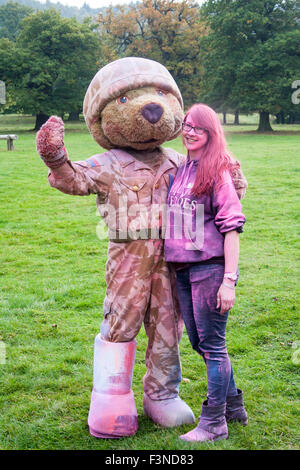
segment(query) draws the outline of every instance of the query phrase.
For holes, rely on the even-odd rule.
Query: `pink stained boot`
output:
[[[135,404],[134,397],[131,387],[136,347],[136,341],[117,343],[108,342],[102,339],[99,333],[95,339],[94,362],[94,382],[88,419],[90,434],[98,438],[119,438],[134,435],[138,428],[137,412]]]
[[[219,440],[228,438],[228,431],[227,424],[225,418],[225,414],[226,404],[217,406],[208,406],[208,400],[205,400],[202,405],[202,411],[199,424],[196,428],[189,432],[185,434],[180,436],[180,439],[190,442],[202,442]]]
[[[235,421],[240,422],[245,427],[248,423],[248,416],[244,406],[243,399],[243,393],[241,389],[237,389],[237,395],[232,396],[228,396],[226,400],[226,410],[225,417],[227,422]]]

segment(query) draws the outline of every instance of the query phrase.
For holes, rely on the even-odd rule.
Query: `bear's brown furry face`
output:
[[[179,135],[183,118],[183,112],[177,99],[174,95],[163,90],[158,90],[152,87],[144,87],[137,89],[128,91],[126,94],[108,103],[102,111],[99,121],[93,124],[93,133],[101,133],[107,142],[107,148],[132,148],[138,150],[154,149],[163,143]]]

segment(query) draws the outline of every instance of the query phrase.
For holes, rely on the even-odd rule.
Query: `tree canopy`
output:
[[[99,38],[87,23],[81,24],[75,20],[62,18],[55,10],[50,9],[43,12],[38,12],[23,19],[15,44],[7,39],[0,40],[0,77],[7,80],[13,86],[16,103],[23,112],[36,114],[38,118],[36,125],[37,129],[50,114],[60,114],[81,109],[84,94],[91,79],[98,69],[97,62],[100,56]]]
[[[269,119],[269,113],[275,114],[283,110],[287,112],[292,109],[291,97],[291,85],[299,73],[300,67],[300,51],[299,8],[294,0],[253,0],[249,2],[242,0],[229,1],[225,0],[207,0],[202,9],[202,13],[209,26],[209,32],[202,42],[204,51],[203,62],[204,72],[202,98],[215,106],[224,110],[241,110],[260,113],[260,121],[259,130],[271,130]]]
[[[180,1],[170,0],[144,0],[134,5],[120,7],[119,11],[111,8],[97,17],[103,50],[103,59],[108,62],[119,57],[130,56],[139,56],[155,60],[165,65],[174,77],[180,87],[186,104],[190,104],[195,101],[200,80],[201,70],[201,52],[199,41],[204,32],[204,27],[200,20],[200,11],[199,6],[194,0],[184,0]]]
[[[19,3],[9,2],[0,7],[0,38],[7,38],[15,42],[17,36],[20,23],[25,17],[33,13],[33,9],[29,7],[21,5]]]

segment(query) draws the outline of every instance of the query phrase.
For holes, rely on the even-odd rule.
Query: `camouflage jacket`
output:
[[[132,155],[124,150],[115,149],[91,157],[84,161],[73,162],[67,160],[74,173],[66,178],[59,178],[50,171],[49,176],[50,185],[65,193],[75,195],[88,195],[92,193],[97,194],[97,205],[99,212],[108,228],[109,240],[122,242],[139,239],[160,238],[162,221],[166,207],[167,196],[170,179],[170,175],[175,175],[180,164],[184,161],[185,157],[172,149],[161,148],[162,156],[162,162],[157,171],[142,161],[138,160]]]

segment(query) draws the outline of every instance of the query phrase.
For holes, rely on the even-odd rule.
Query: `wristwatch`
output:
[[[236,281],[238,276],[237,275],[236,273],[232,272],[225,272],[224,277],[224,279],[229,279],[233,281]]]

